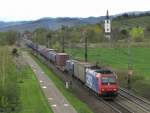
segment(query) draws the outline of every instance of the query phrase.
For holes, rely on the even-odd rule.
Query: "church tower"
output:
[[[107,12],[104,24],[105,34],[106,38],[110,39],[111,37],[111,20],[110,19],[108,9]]]

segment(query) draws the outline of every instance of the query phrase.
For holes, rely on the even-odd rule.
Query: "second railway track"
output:
[[[133,113],[150,113],[150,102],[144,98],[143,97],[139,97],[135,95],[124,89],[120,88],[118,100],[117,102],[120,103],[122,103],[123,106],[123,103],[126,107],[130,108]]]

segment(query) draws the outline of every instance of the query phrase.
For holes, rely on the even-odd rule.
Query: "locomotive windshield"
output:
[[[107,83],[112,84],[116,84],[116,79],[113,77],[102,77],[102,84],[109,84]]]
[[[98,70],[95,71],[95,72],[103,74],[110,74],[114,73],[110,70],[102,69]]]

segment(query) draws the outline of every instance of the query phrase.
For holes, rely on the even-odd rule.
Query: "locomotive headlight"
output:
[[[113,91],[117,91],[116,87],[115,89],[114,87]]]
[[[104,91],[106,89],[103,88],[100,90]]]

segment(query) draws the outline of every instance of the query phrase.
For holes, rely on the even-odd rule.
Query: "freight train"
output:
[[[35,51],[47,60],[47,62],[49,62],[53,63],[56,67],[62,71],[69,73],[68,75],[72,76],[79,80],[87,87],[99,96],[106,97],[110,97],[114,98],[117,97],[118,93],[119,86],[118,84],[117,75],[109,69],[107,68],[96,66],[92,65],[91,63],[77,60],[69,59],[69,55],[66,53],[60,53],[55,51],[57,50],[53,49],[50,49],[43,46],[39,45],[38,46],[30,40],[26,40],[26,45],[30,48]]]

